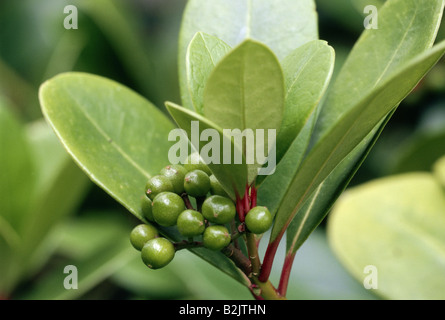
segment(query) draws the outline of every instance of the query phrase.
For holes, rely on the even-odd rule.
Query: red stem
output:
[[[251,189],[251,208],[256,207],[257,205],[257,191],[254,184],[252,184]]]
[[[244,196],[243,201],[244,199],[244,215],[245,215],[249,212],[251,207],[250,204],[249,187],[247,184],[246,187]]]
[[[283,235],[279,235],[274,241],[269,243],[267,248],[266,251],[261,269],[261,271],[258,279],[262,282],[267,282],[269,278],[271,271],[275,255],[277,251],[280,240],[282,236]]]
[[[243,200],[241,199],[237,196],[236,201],[236,208],[240,222],[243,223],[245,220],[244,211]]]
[[[278,291],[281,296],[285,296],[287,292],[288,285],[293,263],[294,261],[295,253],[290,253],[286,255],[282,271],[278,288]]]

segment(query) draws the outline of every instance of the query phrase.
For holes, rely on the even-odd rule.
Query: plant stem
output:
[[[254,283],[260,290],[259,296],[264,299],[269,300],[286,300],[285,296],[280,295],[271,283],[270,281],[264,282],[259,281],[258,278],[255,277],[252,279]]]
[[[279,239],[282,237],[278,237],[277,239],[272,242],[268,244],[264,258],[263,263],[259,277],[260,282],[264,282],[268,281],[271,272],[272,266],[276,252],[278,248],[279,243]]]
[[[282,270],[282,271],[278,288],[278,291],[280,295],[285,296],[287,292],[288,285],[294,259],[295,255],[296,254],[291,252],[286,255]]]
[[[261,265],[258,253],[257,245],[255,236],[252,232],[248,232],[246,233],[247,243],[248,254],[252,265],[252,273],[254,277],[258,277],[260,270]]]
[[[244,274],[246,274],[250,279],[252,272],[252,266],[251,262],[240,250],[236,248],[232,245],[229,245],[222,250],[223,255],[224,254],[234,262],[236,266],[242,270]]]
[[[194,210],[194,209],[187,194],[188,193],[182,193],[181,196],[187,209]]]

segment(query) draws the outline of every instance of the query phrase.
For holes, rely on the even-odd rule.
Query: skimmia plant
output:
[[[378,10],[378,29],[364,30],[335,79],[331,81],[335,60],[334,49],[318,38],[317,17],[314,0],[214,0],[190,0],[185,10],[179,40],[179,80],[183,105],[167,102],[166,107],[173,121],[144,98],[118,83],[94,75],[70,73],[57,76],[41,85],[40,100],[44,114],[69,153],[90,178],[142,221],[131,234],[132,245],[141,251],[142,259],[150,268],[162,267],[174,258],[175,251],[186,248],[245,285],[257,299],[285,299],[293,259],[298,249],[322,220],[361,164],[396,108],[445,53],[445,41],[433,46],[444,8],[444,0],[388,0]],[[287,246],[279,284],[271,284],[269,277],[277,248],[282,239]],[[180,165],[169,160],[185,149],[179,142],[185,136],[201,156]],[[258,254],[258,244],[261,239],[268,242],[264,257]],[[264,168],[273,164],[267,174],[258,174]],[[180,129],[183,136],[171,134]],[[232,135],[237,130],[243,137]]]

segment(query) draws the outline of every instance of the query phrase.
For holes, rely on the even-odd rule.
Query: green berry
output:
[[[189,172],[195,170],[199,170],[204,171],[207,175],[211,175],[212,173],[208,167],[202,160],[197,152],[193,152],[195,153],[190,154],[186,160],[184,164],[185,169]]]
[[[205,230],[205,223],[204,218],[200,212],[193,210],[184,210],[179,216],[177,222],[177,226],[178,230],[183,236],[187,237],[191,237],[201,235]]]
[[[178,195],[172,192],[162,192],[155,197],[153,201],[153,206],[152,210],[154,219],[159,225],[168,227],[176,225],[177,219],[181,212],[185,210],[185,205],[183,199]]]
[[[258,206],[251,209],[247,214],[245,218],[245,223],[248,230],[253,233],[258,234],[264,233],[266,231],[272,226],[273,219],[271,213],[266,207]]]
[[[205,218],[211,222],[220,224],[224,224],[228,223],[234,219],[236,212],[236,208],[232,200],[229,198],[217,195],[214,195],[207,198],[204,202],[202,206],[202,213]]]
[[[174,192],[173,184],[169,181],[171,180],[165,176],[161,175],[156,175],[149,179],[149,180],[146,185],[146,189],[145,190],[148,197],[152,200],[159,194],[163,192]]]
[[[204,197],[210,190],[210,179],[208,175],[204,171],[200,170],[194,170],[189,172],[185,175],[184,182],[184,186],[185,190],[190,196],[197,197]]]
[[[180,194],[184,193],[184,179],[187,172],[187,170],[181,165],[177,164],[173,164],[165,167],[160,171],[160,174],[166,176],[170,181],[173,187],[175,193]]]
[[[231,238],[230,234],[227,228],[223,226],[215,225],[214,226],[210,226],[205,229],[203,236],[203,243],[206,248],[213,250],[218,251],[229,245]]]
[[[154,218],[152,212],[152,201],[147,196],[143,195],[141,198],[141,210],[143,214],[144,217],[148,220],[153,222],[154,220]]]
[[[148,241],[153,239],[157,237],[158,233],[157,229],[153,226],[148,224],[140,224],[133,229],[130,234],[130,241],[133,247],[138,250],[141,251],[143,247]]]
[[[210,176],[210,180],[211,190],[210,190],[213,195],[218,195],[226,197],[228,197],[228,195],[224,189],[223,188],[221,184],[213,174],[211,175]]]
[[[170,263],[173,259],[175,255],[175,249],[172,243],[168,240],[164,238],[156,238],[147,242],[144,246],[141,251],[141,256],[143,261],[149,268],[154,269],[158,269],[163,267]]]

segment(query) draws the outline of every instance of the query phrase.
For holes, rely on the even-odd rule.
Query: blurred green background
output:
[[[190,253],[182,250],[166,269],[152,271],[144,267],[137,252],[129,245],[128,234],[138,221],[99,188],[91,183],[73,163],[42,118],[38,100],[38,89],[41,83],[59,73],[69,71],[83,71],[108,77],[126,85],[140,93],[162,110],[165,99],[180,103],[177,73],[177,41],[185,0],[19,0],[1,0],[0,5],[0,101],[1,113],[0,164],[13,164],[14,174],[1,173],[0,201],[16,215],[14,222],[6,223],[9,214],[0,213],[0,298],[23,299],[251,299],[249,291]],[[399,107],[369,156],[353,180],[351,186],[396,173],[422,170],[429,171],[432,165],[445,151],[445,61],[442,60]],[[324,221],[297,254],[288,292],[289,299],[379,299],[374,293],[352,278],[336,259],[327,243]],[[354,0],[317,0],[320,37],[336,49],[336,72],[340,68],[349,51],[363,30],[363,7],[370,1]],[[67,30],[63,28],[64,6],[74,4],[79,10],[78,30]],[[66,290],[63,286],[65,265],[75,265],[79,271],[78,290]],[[281,249],[271,281],[276,282],[279,276],[279,267],[284,254]],[[443,25],[437,39],[445,39],[445,29]]]

